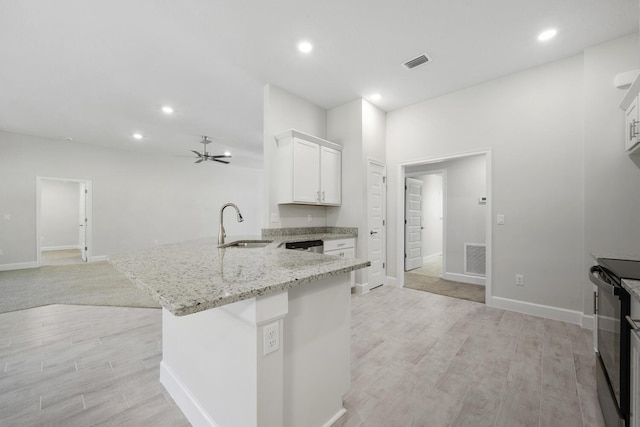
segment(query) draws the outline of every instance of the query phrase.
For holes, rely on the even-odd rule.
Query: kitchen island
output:
[[[264,247],[218,247],[213,238],[191,242],[161,246],[114,257],[110,261],[119,270],[158,301],[163,306],[163,356],[160,380],[193,425],[220,426],[329,426],[343,414],[342,397],[349,387],[350,303],[350,272],[370,265],[365,261],[281,249],[278,240]]]

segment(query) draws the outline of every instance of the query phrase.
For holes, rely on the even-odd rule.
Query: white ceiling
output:
[[[0,129],[18,133],[133,150],[155,150],[177,155],[202,147],[197,143],[203,134],[217,141],[208,148],[216,154],[228,149],[234,154],[233,164],[260,168],[262,152],[262,90],[269,82],[327,109],[378,92],[384,97],[374,103],[386,112],[507,74],[580,53],[586,47],[638,31],[638,0],[333,0],[316,1],[296,0],[101,0],[1,0],[0,5]],[[400,64],[426,51],[434,61],[410,72]],[[558,28],[558,37],[544,44],[536,40],[537,33],[549,27]],[[296,45],[302,38],[312,41],[315,49],[308,56],[297,52]],[[170,103],[176,111],[172,117],[161,114],[160,106]],[[136,130],[146,137],[136,142],[131,136]]]

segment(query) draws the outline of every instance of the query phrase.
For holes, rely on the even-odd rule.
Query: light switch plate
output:
[[[271,222],[274,223],[278,223],[279,221],[279,214],[277,213],[271,213]]]
[[[502,214],[498,214],[497,217],[497,224],[500,225],[504,225],[505,223],[505,216]]]

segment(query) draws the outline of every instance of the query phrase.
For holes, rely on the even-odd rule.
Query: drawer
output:
[[[326,240],[324,242],[324,252],[332,251],[340,249],[354,248],[355,244],[355,238],[347,238],[349,239]]]

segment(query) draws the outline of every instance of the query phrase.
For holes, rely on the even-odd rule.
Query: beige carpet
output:
[[[477,302],[481,303],[485,303],[485,287],[480,285],[469,284],[450,281],[437,277],[428,276],[406,272],[405,275],[405,282],[404,287],[433,293]]]
[[[8,312],[52,304],[65,304],[134,307],[160,307],[153,299],[141,290],[106,262],[98,262],[69,265],[43,266],[39,268],[7,271],[0,272],[0,313]]]

